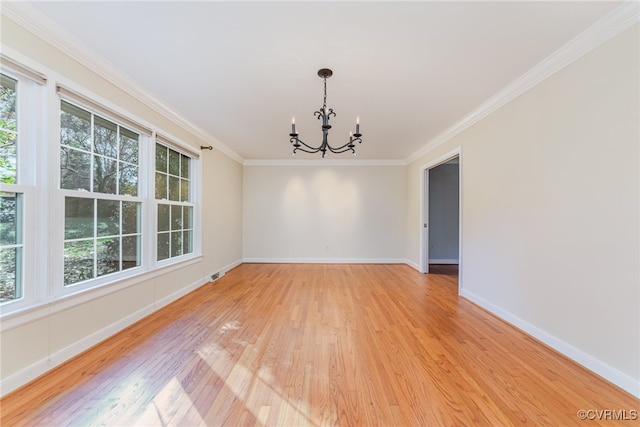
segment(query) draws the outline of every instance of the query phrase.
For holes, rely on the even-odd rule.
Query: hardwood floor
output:
[[[125,330],[1,400],[1,426],[72,425],[142,426],[147,425],[179,426],[220,425],[318,426],[329,425],[356,426],[504,426],[639,425],[635,420],[613,420],[613,416],[581,421],[577,411],[620,411],[615,418],[631,418],[640,408],[639,401],[457,295],[456,269],[434,266],[429,276],[401,265],[244,264]]]

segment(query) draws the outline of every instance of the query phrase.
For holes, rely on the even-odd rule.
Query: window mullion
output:
[[[98,207],[98,200],[96,197],[93,201],[93,260],[93,277],[94,279],[98,277],[97,263],[98,251],[97,241],[98,241],[97,223]]]
[[[94,176],[95,168],[95,116],[92,112],[91,116],[90,125],[90,154],[89,171],[90,181],[89,186],[90,192],[94,192],[94,186],[95,178]]]

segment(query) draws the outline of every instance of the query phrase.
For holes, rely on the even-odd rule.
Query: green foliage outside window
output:
[[[17,170],[17,127],[16,104],[16,95],[17,81],[0,73],[0,182],[11,184],[16,182]]]
[[[21,204],[21,198],[19,194],[14,193],[0,192],[0,303],[16,299],[22,296],[21,276],[22,266],[22,254],[23,250],[21,218],[22,213]]]

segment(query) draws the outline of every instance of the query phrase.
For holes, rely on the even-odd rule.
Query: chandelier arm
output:
[[[338,153],[347,151],[350,149],[353,151],[354,144],[357,142],[360,143],[362,142],[360,138],[353,138],[347,143],[339,147],[335,147],[335,148],[328,145],[328,147],[330,151],[337,154]]]
[[[355,152],[354,148],[350,147],[352,148],[346,148],[342,150],[335,150],[331,149],[330,151],[334,154],[339,154],[344,153],[350,151],[355,154]]]
[[[321,151],[320,149],[311,150],[307,150],[303,148],[298,147],[296,148],[295,148],[293,152],[295,153],[298,151],[306,152],[307,153],[314,154]]]
[[[354,147],[346,147],[348,148],[340,149],[334,149],[330,148],[329,152],[330,151],[335,154],[339,154],[350,151],[355,154],[355,152]]]
[[[303,151],[309,153],[315,153],[320,152],[323,146],[322,145],[318,147],[313,147],[307,144],[298,138],[293,136],[290,140],[291,143],[294,144],[294,152],[298,150]],[[304,149],[299,146],[301,144],[310,150],[314,150],[313,151],[309,151]],[[295,146],[297,142],[298,146]]]

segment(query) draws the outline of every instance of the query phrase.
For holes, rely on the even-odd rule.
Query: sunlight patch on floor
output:
[[[243,402],[245,407],[255,418],[257,424],[264,425],[271,424],[275,425],[320,426],[320,421],[314,418],[309,404],[304,401],[288,398],[275,384],[275,379],[268,367],[261,367],[256,374],[246,368],[243,363],[248,365],[247,360],[253,352],[253,346],[248,344],[243,353],[226,378],[225,386],[235,397]],[[228,353],[217,346],[202,347],[198,352],[202,359],[206,361],[214,372],[222,378],[226,377],[223,368],[231,362]],[[216,406],[215,403],[205,418],[216,419]],[[276,421],[273,417],[272,409],[278,410]],[[225,401],[224,395],[215,401]],[[271,422],[268,421],[271,415]]]
[[[183,388],[179,380],[174,376],[157,395],[147,407],[145,411],[140,418],[136,421],[135,425],[146,426],[167,426],[178,425],[190,409],[194,406],[192,400]],[[191,414],[190,425],[206,426],[207,424],[203,418],[197,414]],[[193,417],[197,417],[194,421]]]

